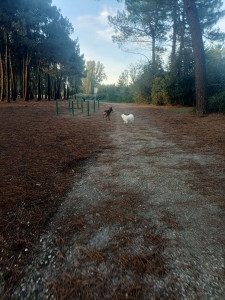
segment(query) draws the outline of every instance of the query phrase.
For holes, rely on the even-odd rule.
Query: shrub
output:
[[[158,105],[162,105],[167,104],[168,99],[168,95],[166,89],[165,79],[164,78],[156,77],[153,82],[151,94],[152,100],[152,104]]]
[[[151,102],[151,97],[144,95],[140,93],[136,95],[135,96],[135,103],[140,104],[150,104]]]
[[[216,112],[225,113],[225,91],[222,92],[209,98],[209,107],[211,112]]]

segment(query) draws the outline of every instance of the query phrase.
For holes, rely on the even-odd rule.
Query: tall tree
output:
[[[125,87],[129,85],[129,72],[128,70],[124,70],[119,77],[118,81],[118,85],[120,86],[124,86]]]
[[[153,64],[153,66],[156,60],[156,49],[160,50],[160,44],[166,37],[166,33],[168,29],[167,17],[168,17],[168,0],[153,0],[149,1],[145,0],[125,0],[125,6],[126,10],[122,12],[118,12],[117,16],[113,17],[109,16],[109,22],[113,27],[116,33],[113,37],[113,41],[118,43],[120,46],[126,42],[136,43],[140,46],[141,44],[144,47],[151,47],[152,51],[150,56]]]
[[[89,94],[94,93],[94,87],[98,86],[103,80],[107,78],[104,68],[104,65],[100,62],[98,60],[97,64],[95,61],[87,61],[86,66],[86,76],[83,80],[83,88],[84,86],[85,93]]]
[[[10,84],[9,67],[9,36],[7,32],[6,34],[6,42],[5,59],[5,65],[6,81],[6,98],[7,102],[10,102]]]
[[[56,96],[60,96],[63,81],[67,80],[68,72],[71,72],[77,76],[77,83],[81,84],[81,79],[84,66],[83,58],[77,50],[79,49],[78,41],[73,41],[70,36],[73,31],[73,27],[66,17],[65,19],[56,7],[51,5],[53,0],[5,0],[0,2],[0,49],[1,100],[7,93],[7,98],[10,96],[15,98],[16,90],[23,88],[19,92],[26,101],[36,95],[39,101],[43,95],[43,89],[48,91],[48,99],[52,96],[51,86],[56,86],[54,92]],[[15,77],[19,78],[18,82]]]
[[[197,9],[201,27],[204,38],[209,40],[212,41],[224,41],[225,35],[225,33],[221,32],[219,28],[214,26],[221,18],[225,16],[225,11],[223,8],[223,1],[221,0],[209,0],[205,1],[201,0],[195,0],[195,4]]]
[[[3,101],[4,89],[4,77],[3,64],[2,53],[0,50],[0,66],[1,82],[1,88],[0,97],[0,101]]]
[[[196,97],[196,102],[197,112],[201,114],[208,114],[209,110],[207,91],[206,66],[205,68],[205,55],[201,29],[200,22],[197,9],[194,0],[183,0],[184,6],[186,12],[189,25],[192,38],[192,42],[194,54],[195,75]]]
[[[148,0],[150,1],[133,1],[125,0],[125,6],[128,13],[118,13],[117,17],[110,17],[109,20],[116,31],[116,35],[113,37],[114,41],[121,42],[128,40],[130,37],[134,41],[140,42],[138,34],[142,37],[146,37],[146,32],[152,39],[153,50],[154,48],[154,39],[160,39],[162,34],[167,35],[171,29],[168,25],[169,20],[172,20],[172,35],[173,42],[172,42],[171,65],[174,69],[174,64],[179,62],[183,65],[184,59],[184,54],[186,34],[185,27],[187,20],[189,27],[191,36],[194,59],[195,73],[196,99],[197,112],[203,114],[208,113],[208,107],[207,86],[205,64],[205,58],[203,38],[217,39],[223,39],[225,35],[220,33],[217,29],[212,28],[220,18],[225,15],[222,9],[222,0],[184,0],[162,1]],[[176,50],[177,36],[180,35],[179,61],[175,58],[177,54]],[[154,50],[152,56],[153,66],[155,61]],[[155,31],[151,31],[153,23]],[[185,11],[187,19],[182,12]],[[178,68],[182,71],[182,65]],[[141,8],[145,8],[144,12]]]

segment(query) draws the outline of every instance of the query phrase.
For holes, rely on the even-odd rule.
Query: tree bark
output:
[[[64,82],[64,101],[66,98],[66,86]]]
[[[0,62],[1,78],[1,88],[0,97],[0,101],[3,101],[4,99],[4,72],[3,65],[2,54],[0,51]]]
[[[27,101],[28,101],[29,95],[29,69],[30,59],[27,51],[27,55],[26,62],[24,68],[25,68],[24,71],[24,100]]]
[[[156,39],[154,35],[152,38],[152,64],[155,68],[156,58]]]
[[[56,82],[56,78],[54,78],[54,99],[57,100],[57,94],[56,85],[57,87]]]
[[[23,86],[22,87],[23,95],[23,99],[25,99],[25,59],[23,54],[23,69],[22,82]]]
[[[173,1],[173,9],[172,13],[173,25],[172,44],[171,60],[171,64],[172,68],[174,67],[175,63],[176,52],[177,36],[177,0]]]
[[[195,0],[183,0],[185,12],[186,12],[192,38],[192,43],[194,54],[195,79],[196,95],[196,103],[197,113],[202,114],[207,114],[209,111],[207,92],[206,68],[205,65],[205,55],[201,29],[197,9],[195,5]]]
[[[67,84],[66,97],[66,99],[69,99],[70,97],[70,90],[68,84]]]
[[[51,86],[50,73],[49,75],[50,69],[48,64],[48,68],[47,81],[47,93],[48,97],[47,95],[48,101],[50,101],[51,97]]]
[[[10,67],[11,79],[11,92],[13,101],[17,100],[16,99],[16,94],[15,83],[15,79],[12,66],[11,53],[9,49],[9,63]]]
[[[182,10],[180,24],[179,23],[180,28],[180,52],[182,56],[184,51],[184,47],[185,31],[185,12],[183,11]]]
[[[51,87],[50,76],[48,73],[48,98],[49,102],[51,98]]]
[[[41,84],[40,80],[41,82],[40,71],[40,63],[41,63],[39,60],[38,69],[38,73],[37,71],[38,75],[37,73],[38,87],[38,96],[37,101],[40,101],[41,99]]]
[[[9,63],[8,50],[8,46],[9,38],[7,33],[6,35],[6,47],[5,60],[6,76],[6,101],[9,102],[10,102],[10,84],[9,67]]]
[[[57,97],[55,98],[60,99],[61,99],[61,94],[60,96],[61,90],[62,76],[62,71],[60,74],[60,77],[57,76]]]

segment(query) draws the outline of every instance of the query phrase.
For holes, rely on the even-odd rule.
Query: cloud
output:
[[[111,15],[115,15],[117,11],[113,8],[104,6],[98,15],[94,15],[90,14],[82,15],[77,17],[75,23],[76,23],[76,27],[78,31],[82,30],[83,31],[93,39],[97,39],[103,42],[112,42],[111,36],[113,35],[113,29],[109,26],[108,21],[108,16]]]
[[[82,16],[78,16],[75,21],[76,25],[76,27],[80,28],[81,29],[91,29],[93,25],[96,26],[95,17],[94,15],[80,15]]]
[[[99,38],[104,41],[108,42],[112,42],[112,37],[113,33],[114,33],[112,28],[106,28],[108,29],[100,30],[99,30],[96,32]]]
[[[105,25],[108,26],[109,26],[108,23],[108,18],[109,14],[111,16],[115,16],[117,12],[118,11],[114,8],[105,6],[97,17],[100,23]]]
[[[108,26],[108,17],[109,13],[107,9],[106,11],[104,8],[104,10],[100,12],[100,14],[96,17],[99,22],[99,24],[101,24],[107,26]]]

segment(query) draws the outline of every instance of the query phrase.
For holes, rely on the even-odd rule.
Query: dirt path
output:
[[[151,118],[139,113],[137,108],[131,106],[127,112],[127,106],[115,105],[111,120],[112,126],[112,146],[79,166],[80,172],[75,175],[73,188],[52,221],[46,234],[42,236],[36,258],[26,271],[26,275],[21,281],[13,296],[16,299],[149,299],[153,298],[168,299],[222,299],[225,294],[225,258],[224,243],[225,239],[224,214],[219,204],[224,200],[224,185],[217,185],[217,181],[221,182],[224,177],[221,166],[223,161],[219,153],[201,153],[192,149],[193,140],[189,139],[177,141],[171,140],[171,136],[157,128],[153,113]],[[124,125],[120,117],[120,113],[135,113],[135,125]],[[212,184],[205,187],[206,178]]]

